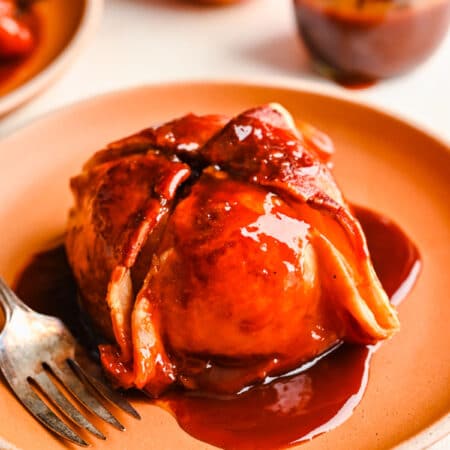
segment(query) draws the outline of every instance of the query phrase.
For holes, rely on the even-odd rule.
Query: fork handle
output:
[[[1,276],[0,278],[0,304],[3,308],[5,312],[5,321],[8,322],[15,308],[19,308],[29,310],[29,307],[22,302],[5,282]]]

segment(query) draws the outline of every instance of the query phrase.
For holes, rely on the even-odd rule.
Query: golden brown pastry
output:
[[[66,244],[68,256],[82,296],[84,308],[96,326],[113,343],[99,347],[105,372],[120,386],[141,388],[156,396],[174,382],[188,388],[222,392],[235,392],[270,375],[281,374],[315,358],[341,341],[373,343],[391,336],[399,327],[397,316],[379,282],[371,264],[362,230],[342,196],[329,170],[329,159],[333,151],[330,139],[310,126],[303,124],[297,130],[289,113],[280,106],[273,104],[249,110],[230,120],[221,116],[187,116],[156,128],[150,128],[110,145],[93,156],[86,164],[82,173],[70,182],[76,202],[70,214]]]

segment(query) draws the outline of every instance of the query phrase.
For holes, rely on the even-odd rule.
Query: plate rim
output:
[[[413,119],[404,116],[400,113],[395,112],[386,107],[381,106],[367,99],[352,95],[352,91],[348,92],[330,84],[326,84],[321,81],[307,80],[300,80],[296,82],[289,80],[276,80],[258,77],[237,77],[233,78],[205,77],[190,78],[134,84],[129,86],[115,88],[96,94],[83,97],[77,100],[67,102],[35,116],[23,122],[18,123],[14,128],[4,135],[0,135],[0,144],[28,129],[39,125],[44,121],[58,115],[66,110],[78,107],[85,103],[101,101],[111,96],[119,96],[145,89],[159,89],[184,86],[213,86],[217,88],[223,85],[252,88],[282,89],[286,91],[310,93],[325,98],[329,97],[371,110],[376,113],[396,122],[430,138],[438,145],[446,148],[446,152],[450,154],[450,140],[435,131]],[[101,8],[96,13],[101,13],[103,6],[103,0],[85,0],[89,4],[101,3]],[[0,118],[2,114],[2,101],[0,101]],[[73,45],[71,40],[69,46]]]
[[[259,80],[252,80],[235,78],[229,79],[202,79],[201,78],[139,84],[120,89],[116,89],[68,103],[45,113],[26,123],[21,125],[10,133],[0,139],[0,149],[8,140],[17,138],[21,133],[39,126],[57,116],[64,111],[100,101],[116,96],[125,96],[135,91],[150,89],[167,89],[185,86],[191,87],[208,86],[218,89],[222,86],[246,88],[264,88],[317,95],[326,98],[332,98],[370,110],[387,119],[407,127],[429,138],[445,151],[446,155],[450,157],[450,145],[445,139],[427,128],[411,120],[362,98],[356,98],[331,86],[324,85],[320,82],[303,80],[298,83],[288,83]],[[440,417],[418,433],[395,446],[394,450],[425,449],[437,444],[450,434],[450,412]],[[10,445],[12,449],[18,449],[17,447],[0,436],[0,443]],[[87,0],[88,3],[103,2],[103,0]]]
[[[81,19],[77,28],[67,44],[55,58],[40,71],[24,83],[14,89],[3,97],[0,101],[0,118],[10,112],[18,108],[44,90],[59,77],[72,61],[76,57],[97,28],[103,11],[103,0],[84,0],[84,7]]]

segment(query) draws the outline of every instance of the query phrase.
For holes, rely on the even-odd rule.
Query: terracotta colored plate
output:
[[[144,87],[88,100],[45,117],[0,143],[0,227],[1,233],[0,272],[10,281],[33,252],[42,248],[50,239],[64,230],[67,210],[71,202],[67,178],[78,172],[83,161],[94,151],[110,141],[147,126],[193,111],[198,113],[215,112],[233,114],[251,106],[271,101],[281,102],[298,118],[308,121],[328,133],[336,143],[336,177],[350,201],[368,206],[395,219],[416,243],[423,257],[423,271],[413,291],[400,307],[401,332],[374,354],[366,395],[352,417],[340,427],[315,439],[302,449],[375,449],[390,448],[408,440],[407,448],[421,448],[442,436],[448,423],[442,421],[450,406],[449,316],[450,216],[450,151],[445,144],[400,120],[363,105],[314,92],[252,85],[217,83],[180,84]],[[169,414],[142,399],[133,401],[143,417],[141,422],[122,416],[128,430],[123,434],[103,425],[98,426],[109,436],[106,442],[95,441],[95,449],[206,449],[208,445],[195,440],[181,430]],[[41,427],[23,408],[4,385],[0,383],[0,435],[20,448],[38,450],[69,447]],[[441,418],[440,426],[423,431]]]
[[[97,23],[101,12],[102,0],[72,0],[68,1],[52,0],[43,0],[36,3],[34,7],[39,25],[39,37],[37,47],[30,56],[13,71],[12,75],[0,81],[0,116],[14,109],[33,97],[50,84],[64,69],[77,53],[80,47],[86,40]]]

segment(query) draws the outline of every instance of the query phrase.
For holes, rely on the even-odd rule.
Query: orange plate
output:
[[[449,346],[450,280],[448,276],[450,231],[450,154],[448,146],[423,132],[391,116],[363,105],[313,92],[255,85],[219,83],[181,83],[144,87],[103,96],[79,103],[39,120],[0,143],[0,227],[1,233],[0,272],[10,281],[31,255],[64,230],[67,212],[71,200],[68,187],[69,176],[78,173],[83,161],[106,143],[147,126],[179,116],[188,112],[233,114],[252,106],[272,101],[281,102],[297,118],[308,121],[329,134],[336,143],[336,176],[346,195],[351,201],[383,213],[396,220],[417,245],[423,258],[423,270],[413,291],[400,307],[401,332],[377,351],[373,359],[367,391],[352,417],[344,424],[304,445],[301,449],[379,449],[390,448],[416,436],[406,448],[421,448],[445,433],[446,422],[423,431],[448,413],[450,402],[449,376],[450,372]],[[104,443],[88,436],[98,449],[203,449],[211,447],[192,438],[180,429],[168,412],[149,404],[143,397],[132,401],[144,419],[140,422],[125,416],[121,417],[128,429],[124,434],[100,423],[99,428],[109,437]],[[45,450],[71,447],[43,429],[25,410],[0,381],[0,436],[22,449]]]
[[[71,0],[67,1],[55,0],[40,0],[32,7],[35,11],[39,25],[39,37],[37,46],[30,56],[23,61],[6,79],[0,81],[0,116],[14,109],[44,89],[70,62],[97,23],[101,12],[102,0]]]

